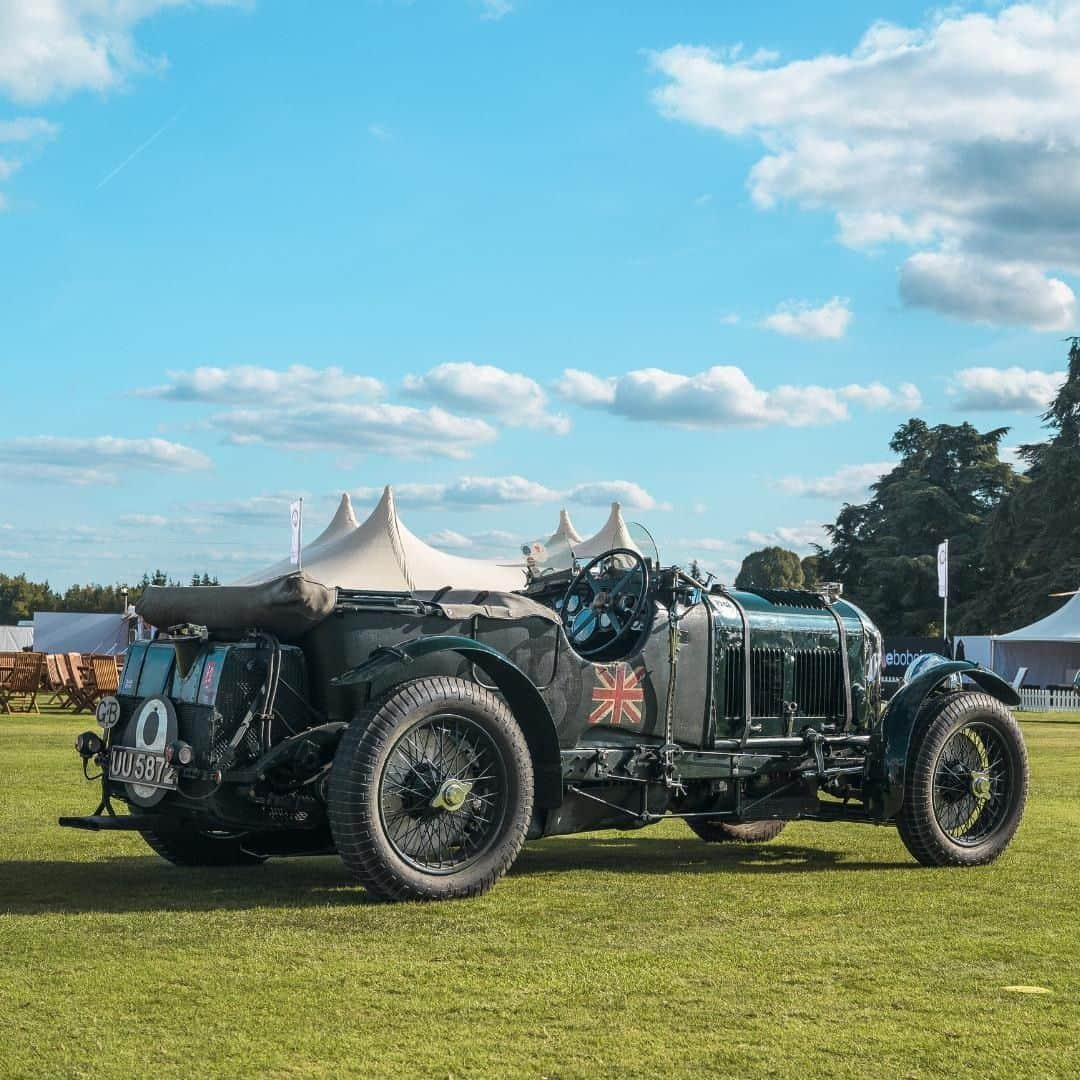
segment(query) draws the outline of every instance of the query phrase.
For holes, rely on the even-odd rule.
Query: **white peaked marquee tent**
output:
[[[1028,667],[1028,673],[1024,683],[1035,686],[1069,685],[1080,667],[1080,595],[1074,595],[1058,611],[1024,628],[992,638],[993,666],[995,670],[1011,679],[1020,667]]]
[[[564,507],[560,512],[558,527],[548,540],[546,546],[550,548],[559,544],[577,544],[581,542],[582,538],[574,526],[566,509]]]
[[[569,566],[573,559],[573,549],[583,540],[571,521],[568,513],[565,508],[560,511],[559,523],[556,530],[546,541],[542,542],[542,553],[537,556],[537,563],[557,567]]]
[[[638,545],[634,542],[624,519],[619,502],[613,502],[608,520],[597,534],[583,541],[572,545],[574,554],[579,560],[592,558],[614,548],[625,548],[640,552]]]
[[[312,560],[316,559],[321,551],[347,536],[359,526],[348,493],[343,493],[338,507],[330,523],[317,537],[302,548],[302,569],[306,570]],[[251,584],[270,580],[294,572],[297,568],[286,558],[270,566],[238,581],[233,584]]]
[[[363,523],[357,525],[346,495],[329,527],[314,541],[303,549],[303,570],[306,575],[330,587],[376,590],[435,590],[448,586],[456,589],[509,590],[521,588],[525,582],[523,568],[451,555],[428,545],[409,530],[398,518],[392,490],[387,485],[377,506]],[[294,571],[295,567],[286,560],[240,580],[234,584],[258,584]]]

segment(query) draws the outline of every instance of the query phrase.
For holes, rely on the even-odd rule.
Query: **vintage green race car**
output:
[[[710,589],[678,569],[626,547],[536,578],[519,593],[376,593],[328,589],[296,573],[256,587],[150,589],[139,610],[168,635],[130,647],[119,693],[97,710],[104,733],[86,732],[76,743],[85,768],[101,768],[101,804],[93,815],[60,819],[62,824],[90,830],[135,829],[163,857],[179,865],[255,864],[271,856],[338,853],[359,882],[383,899],[435,899],[480,895],[508,871],[527,839],[608,828],[634,829],[677,816],[707,842],[769,840],[794,818],[896,825],[913,856],[924,864],[962,866],[990,862],[1005,849],[1021,821],[1027,790],[1027,751],[1010,709],[1019,699],[1006,682],[970,663],[942,661],[910,678],[882,712],[880,696],[881,636],[863,612],[834,592]]]

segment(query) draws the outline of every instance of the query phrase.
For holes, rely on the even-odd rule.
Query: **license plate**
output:
[[[109,779],[117,781],[121,781],[141,786],[173,790],[177,788],[177,771],[167,763],[163,755],[128,747],[113,747],[110,752],[109,765]]]

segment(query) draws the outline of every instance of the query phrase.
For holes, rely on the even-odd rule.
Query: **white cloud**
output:
[[[613,377],[602,377],[577,369],[566,369],[561,377],[554,383],[553,388],[557,395],[566,401],[585,406],[611,405],[615,399],[617,379]]]
[[[813,549],[815,545],[825,546],[827,542],[827,535],[822,525],[814,522],[806,522],[800,525],[778,527],[769,532],[749,531],[743,539],[744,544],[753,545],[757,548],[772,546],[780,546],[798,551],[807,552]]]
[[[334,450],[402,457],[434,457],[467,458],[478,448],[495,440],[497,434],[494,428],[482,419],[461,417],[436,407],[423,410],[408,406],[384,404],[353,404],[341,402],[319,402],[284,407],[238,408],[214,415],[209,420],[210,425],[224,433],[228,441],[236,445],[265,444],[300,450]]]
[[[494,557],[506,560],[517,560],[521,558],[521,547],[528,538],[503,530],[487,530],[466,535],[455,530],[446,528],[428,535],[425,541],[435,547],[467,553],[472,557]]]
[[[534,504],[556,501],[560,497],[557,491],[517,475],[496,477],[464,476],[448,484],[405,484],[395,487],[395,495],[405,504],[422,505],[430,507],[460,507],[464,509],[483,509],[515,504]]]
[[[696,550],[714,552],[729,552],[736,546],[730,540],[706,537],[701,538],[680,539],[676,541],[674,546],[679,550],[692,551]]]
[[[840,389],[839,393],[846,400],[871,410],[914,411],[922,405],[922,395],[913,383],[902,383],[895,389],[890,388],[879,382],[866,385],[851,384]]]
[[[7,121],[0,121],[0,143],[22,143],[43,141],[55,137],[59,130],[58,125],[43,118],[26,116]]]
[[[951,378],[948,391],[956,408],[968,411],[983,411],[1004,410],[1029,412],[1045,410],[1064,382],[1065,373],[1030,370],[1017,366],[1004,369],[977,367],[960,370]]]
[[[105,92],[121,86],[129,76],[149,70],[161,70],[168,64],[164,57],[144,55],[133,38],[136,24],[163,9],[199,6],[249,6],[249,0],[29,0],[5,0],[0,5],[0,92],[21,103],[42,101],[85,90]]]
[[[55,135],[59,129],[57,125],[38,117],[21,117],[6,121],[0,121],[0,145],[16,146],[20,148],[16,157],[6,153],[0,160],[0,182],[6,181],[25,164],[28,156],[33,155],[41,144]],[[7,202],[4,192],[0,192],[0,212],[6,208]]]
[[[804,301],[789,301],[780,305],[775,312],[761,321],[763,327],[784,335],[816,339],[838,340],[844,336],[853,316],[847,298],[835,297],[816,308]]]
[[[605,506],[617,500],[627,509],[669,509],[638,484],[624,480],[597,481],[579,484],[567,490],[560,490],[515,475],[497,477],[465,476],[449,483],[401,483],[392,485],[396,500],[401,506],[423,509],[480,510],[519,505],[539,505],[560,502],[573,502],[591,506]],[[381,493],[381,488],[360,488],[351,493],[355,502],[362,504],[375,501]]]
[[[630,481],[600,481],[576,485],[566,493],[565,498],[569,501],[592,506],[604,506],[617,501],[624,509],[635,510],[670,509],[670,505],[660,503],[650,494],[638,484]]]
[[[869,487],[894,466],[890,463],[870,463],[844,466],[829,475],[812,478],[789,476],[777,481],[774,486],[787,494],[836,500],[854,501],[863,499],[867,495]]]
[[[490,416],[509,426],[522,426],[549,430],[560,435],[569,432],[569,422],[565,416],[552,415],[547,412],[547,395],[540,385],[528,376],[506,371],[496,366],[465,363],[442,363],[423,376],[407,375],[402,386],[405,394],[426,399],[468,414]]]
[[[908,408],[918,391],[908,383],[895,393],[876,383],[864,388],[856,384],[837,389],[811,385],[783,385],[768,391],[758,388],[740,368],[733,366],[716,366],[690,377],[656,368],[633,371],[603,380],[586,372],[568,370],[555,386],[563,398],[585,407],[601,408],[632,420],[647,420],[691,428],[773,425],[800,427],[838,422],[849,418],[848,401],[874,408]]]
[[[200,366],[189,372],[168,371],[168,382],[159,386],[138,389],[134,392],[136,396],[182,402],[220,403],[234,405],[271,403],[278,404],[303,403],[307,401],[336,401],[351,397],[378,398],[385,390],[380,380],[366,376],[349,374],[337,366],[320,370],[302,365],[293,365],[284,371],[250,365],[229,367]]]
[[[498,21],[513,11],[514,7],[512,0],[479,0],[482,11],[482,18],[489,20]]]
[[[116,520],[119,525],[138,527],[159,528],[168,525],[168,520],[164,515],[152,514],[133,513],[119,516]]]
[[[431,534],[427,538],[427,542],[435,547],[455,549],[467,549],[474,546],[473,541],[468,537],[461,533],[451,529],[443,529]]]
[[[205,454],[188,446],[158,438],[134,439],[109,436],[82,438],[43,435],[0,440],[0,477],[22,480],[53,479],[66,483],[81,485],[117,483],[120,473],[135,470],[186,472],[212,468],[212,462]]]
[[[370,135],[380,141],[389,141],[391,137],[390,130],[383,125],[376,123],[372,123],[368,125],[368,131]]]
[[[1077,317],[1077,301],[1072,289],[1062,280],[1048,276],[1030,265],[995,262],[985,258],[923,251],[912,256],[902,265],[900,276],[900,294],[906,304],[929,308],[959,319],[992,325],[1024,324],[1038,330],[1064,330],[1074,328]]]
[[[1080,47],[1080,0],[1043,0],[972,11],[946,7],[917,28],[874,22],[849,54],[824,53],[784,63],[766,55],[679,45],[653,55],[654,68],[665,78],[653,97],[663,115],[731,135],[758,138],[764,152],[747,177],[753,200],[764,209],[786,202],[836,215],[841,242],[864,249],[892,242],[917,249],[919,260],[905,267],[905,299],[963,318],[1061,330],[1075,318],[1075,297],[1054,271],[1080,273],[1080,68],[1074,60]],[[1022,295],[1009,298],[1004,282],[1009,280]],[[987,292],[1003,301],[1000,310],[986,300]],[[946,261],[926,263],[927,254]]]
[[[322,519],[323,506],[313,506],[310,494],[304,491],[291,490],[265,494],[224,502],[197,503],[191,508],[217,522],[223,521],[233,524],[281,524],[288,522],[289,503],[302,495],[305,500],[305,535],[311,523]],[[183,526],[196,532],[203,531],[206,522],[198,518],[187,518],[182,521]],[[331,500],[326,498],[326,516],[329,517]]]

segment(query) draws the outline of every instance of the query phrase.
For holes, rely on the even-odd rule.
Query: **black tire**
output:
[[[534,785],[532,764],[525,738],[506,704],[483,686],[460,678],[429,677],[394,687],[368,710],[354,719],[339,744],[329,778],[327,800],[331,830],[340,856],[359,882],[377,897],[388,900],[429,900],[473,897],[485,893],[507,872],[521,850],[532,812]]]
[[[246,852],[242,846],[243,838],[232,834],[221,834],[194,832],[170,832],[164,833],[142,832],[143,839],[159,855],[174,865],[186,867],[230,867],[262,865],[266,857]]]
[[[927,706],[914,734],[908,758],[903,805],[896,822],[904,844],[917,861],[926,866],[973,866],[991,863],[1007,848],[1020,823],[1026,802],[1028,783],[1028,760],[1024,740],[1018,725],[1006,705],[985,693],[963,692],[943,697]]]
[[[775,839],[783,830],[787,823],[780,820],[772,820],[738,823],[721,820],[704,818],[697,819],[689,818],[687,823],[700,839],[710,843],[721,842],[732,842],[744,844],[764,843]]]

